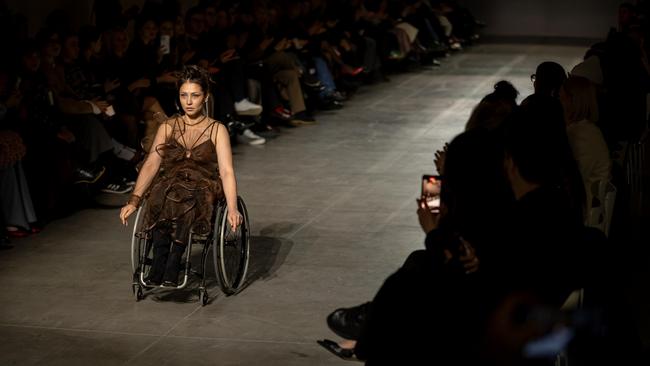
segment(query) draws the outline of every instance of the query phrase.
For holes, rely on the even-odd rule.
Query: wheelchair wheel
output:
[[[134,223],[131,247],[131,259],[132,271],[134,278],[134,283],[137,282],[140,272],[144,267],[146,268],[145,264],[147,256],[147,252],[149,251],[149,244],[144,232],[143,233],[144,219],[145,214],[144,214],[146,202],[137,210]],[[147,274],[145,269],[145,275]]]
[[[213,255],[216,273],[217,273],[222,291],[228,295],[235,294],[243,283],[245,279],[248,266],[250,241],[250,227],[248,214],[244,201],[238,196],[238,209],[243,217],[242,225],[233,233],[227,219],[227,207],[224,203],[219,205],[215,221],[213,240]]]

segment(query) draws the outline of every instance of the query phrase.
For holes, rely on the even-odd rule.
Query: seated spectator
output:
[[[531,75],[534,86],[534,93],[538,95],[545,95],[557,98],[559,94],[559,89],[567,77],[566,72],[562,66],[555,62],[548,61],[542,63],[537,66],[535,74]]]
[[[566,153],[570,151],[564,130],[561,107],[553,99],[539,97],[532,100],[509,118],[505,126],[506,157],[502,160],[477,155],[473,151],[491,152],[489,147],[471,139],[470,131],[456,139],[472,141],[465,146],[467,159],[459,160],[454,142],[449,146],[442,197],[443,207],[438,228],[427,235],[427,252],[439,254],[421,262],[413,254],[402,268],[385,282],[368,309],[354,353],[371,364],[420,363],[427,360],[458,362],[458,357],[475,357],[479,353],[488,358],[500,356],[479,351],[486,337],[492,344],[513,341],[506,338],[497,338],[485,325],[501,315],[503,306],[513,299],[531,298],[532,304],[545,304],[558,309],[572,290],[581,285],[574,267],[579,265],[578,248],[583,229],[581,211],[562,187],[567,168]],[[453,249],[439,246],[446,241],[443,233],[449,230],[462,238],[462,245],[470,272],[476,271],[476,284],[453,275]],[[506,168],[506,178],[517,201],[512,207],[500,187],[502,162]],[[422,228],[433,228],[437,222],[420,210]],[[353,354],[329,343],[323,343],[330,351],[349,356]],[[462,176],[456,169],[468,170],[464,174],[479,174],[482,178],[455,180]],[[525,340],[521,340],[511,356],[519,357]],[[495,203],[487,206],[481,201],[495,199]],[[490,215],[486,216],[481,208],[490,207]],[[482,188],[469,188],[474,184],[488,184]],[[445,344],[439,348],[431,349],[431,344]],[[510,323],[511,313],[501,320]],[[553,149],[544,149],[548,145],[557,147]],[[496,217],[511,217],[507,221]],[[477,209],[468,209],[478,203]],[[491,140],[495,147],[498,140]],[[493,211],[497,207],[505,211]]]
[[[20,53],[18,76],[21,81],[19,90],[22,96],[17,113],[18,118],[16,129],[20,134],[27,148],[24,164],[25,171],[39,221],[43,224],[69,210],[73,195],[73,183],[94,184],[101,178],[105,170],[104,166],[98,164],[94,166],[85,161],[80,143],[66,125],[66,119],[62,118],[55,106],[53,94],[49,88],[46,77],[41,70],[41,62],[36,44],[28,42],[24,44]]]
[[[565,82],[560,90],[559,96],[564,109],[567,126],[567,134],[573,155],[577,162],[585,188],[586,196],[586,212],[588,213],[596,196],[597,188],[593,185],[600,181],[610,181],[612,165],[608,148],[600,129],[595,123],[598,121],[598,108],[595,88],[589,80],[581,77],[571,76]]]
[[[128,149],[110,136],[99,118],[105,118],[110,105],[104,100],[94,98],[92,92],[88,89],[89,85],[77,63],[79,55],[77,35],[70,33],[65,36],[65,49],[61,44],[58,37],[46,39],[43,43],[42,63],[54,101],[60,112],[66,116],[67,125],[84,151],[87,164],[106,165],[111,168],[116,168],[114,158],[130,161],[135,157],[135,152]],[[126,193],[133,188],[123,183],[123,176],[114,169],[111,169],[112,173],[111,181],[101,190],[107,193]],[[61,53],[62,62],[57,62],[57,53]]]
[[[382,364],[417,364],[461,359],[468,361],[475,357],[481,321],[485,316],[480,304],[485,304],[482,291],[482,274],[478,269],[482,254],[503,241],[502,221],[513,199],[501,171],[502,152],[493,135],[482,129],[461,134],[450,143],[447,159],[447,169],[442,185],[440,214],[432,213],[423,200],[419,200],[418,214],[422,228],[427,234],[425,244],[426,250],[412,253],[401,268],[387,279],[371,303],[362,305],[367,312],[353,353],[349,350],[336,353],[367,360],[367,365]],[[330,343],[323,342],[327,349],[337,351]]]
[[[580,219],[584,213],[586,195],[582,178],[568,141],[563,107],[559,100],[559,89],[558,92],[558,98],[544,95],[533,94],[524,99],[520,105],[527,113],[535,116],[534,121],[546,121],[547,125],[545,130],[540,132],[539,139],[549,139],[546,142],[549,158],[557,165],[555,173],[559,174],[555,183],[562,188],[571,201],[572,212],[579,213]]]
[[[17,133],[9,130],[0,130],[0,188],[0,200],[2,212],[5,221],[5,225],[4,229],[10,237],[17,238],[26,236],[33,232],[39,232],[35,225],[37,220],[32,199],[29,193],[29,189],[21,161],[25,155],[25,146]]]
[[[601,43],[592,46],[586,53],[583,61],[575,66],[570,73],[571,76],[578,76],[586,78],[594,84],[597,88],[602,86],[604,81],[601,63],[601,55],[603,51],[603,44]]]
[[[127,67],[118,78],[128,86],[128,94],[131,99],[131,106],[124,111],[130,117],[128,126],[136,125],[140,119],[144,119],[147,126],[147,137],[157,130],[158,125],[153,117],[154,114],[162,114],[166,112],[159,103],[172,105],[175,98],[175,91],[174,86],[177,79],[173,70],[166,70],[163,62],[165,54],[160,45],[158,24],[153,14],[146,14],[139,17],[136,22],[136,37],[130,43],[126,52],[126,63]],[[132,147],[140,147],[137,127],[131,127],[127,142]]]
[[[289,109],[292,115],[291,120],[292,124],[297,125],[314,124],[315,120],[307,112],[300,80],[301,72],[299,67],[294,58],[286,51],[290,46],[290,42],[285,36],[280,39],[272,42],[275,44],[267,46],[271,47],[270,55],[265,59],[265,65],[270,73],[280,92],[281,97],[289,103]]]
[[[509,81],[501,81],[494,85],[494,91],[483,98],[474,109],[465,127],[466,130],[478,128],[484,128],[488,130],[493,130],[499,128],[507,118],[514,110],[517,106],[516,99],[519,93]]]
[[[625,32],[610,32],[604,46],[600,58],[603,75],[603,86],[605,94],[600,103],[601,111],[599,124],[612,153],[621,152],[625,149],[625,143],[638,141],[646,128],[648,115],[647,104],[647,94],[650,77],[650,69],[644,44],[647,44],[644,33],[636,27],[632,27]]]
[[[248,98],[249,95],[245,61],[242,57],[240,36],[233,27],[233,20],[225,7],[218,7],[214,5],[207,5],[203,11],[205,30],[202,35],[197,57],[199,58],[197,64],[210,71],[215,82],[212,88],[212,93],[215,100],[215,117],[229,125],[230,132],[239,134],[248,143],[252,145],[259,145],[264,144],[266,140],[252,132],[245,124],[237,123],[237,116],[246,116],[255,117],[260,115],[263,110],[262,106],[251,102]],[[235,132],[236,127],[241,127]],[[188,21],[192,21],[191,17]]]
[[[118,119],[125,128],[118,130],[126,130],[126,134],[116,130],[116,135],[122,138],[131,149],[136,149],[142,146],[146,152],[158,126],[157,121],[161,120],[167,114],[154,95],[157,91],[149,90],[151,86],[159,82],[172,81],[171,75],[161,76],[159,81],[156,77],[150,79],[131,68],[131,61],[128,56],[129,43],[126,31],[121,28],[114,28],[107,33],[106,54],[102,61],[98,79],[114,86],[107,93],[107,98],[113,100]],[[141,119],[145,120],[146,129],[143,139],[139,131],[137,122]]]
[[[584,198],[580,194],[581,182],[567,183],[578,171],[572,156],[565,130],[562,108],[559,102],[549,97],[534,96],[506,121],[504,143],[506,151],[505,166],[506,176],[518,202],[513,219],[520,224],[513,226],[514,241],[510,242],[516,248],[510,248],[507,256],[499,259],[506,268],[513,266],[513,271],[505,271],[501,268],[492,268],[503,276],[513,273],[520,274],[515,278],[510,279],[515,285],[536,289],[546,300],[559,306],[566,298],[571,290],[571,269],[577,262],[571,249],[576,247],[570,241],[572,233],[582,228],[582,214]],[[549,273],[551,267],[555,273]],[[550,266],[553,262],[558,266]]]
[[[501,128],[503,124],[510,114],[516,109],[517,105],[516,100],[519,93],[510,82],[503,80],[494,85],[494,92],[485,96],[473,110],[465,127],[465,130],[483,129],[491,131]],[[439,175],[444,175],[444,162],[448,144],[445,144],[444,148],[436,151],[434,161]]]

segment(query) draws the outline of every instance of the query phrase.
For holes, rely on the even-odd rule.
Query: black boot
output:
[[[184,245],[173,244],[172,247],[171,252],[167,261],[163,279],[163,285],[176,287],[178,284],[178,277],[181,265],[181,260],[185,249]]]
[[[171,240],[169,236],[164,234],[157,230],[152,233],[153,237],[153,258],[150,270],[145,280],[146,284],[157,286],[161,284],[170,250],[170,242]]]

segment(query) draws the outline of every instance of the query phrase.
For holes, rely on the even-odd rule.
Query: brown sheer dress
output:
[[[154,179],[149,191],[144,220],[146,231],[157,229],[170,234],[173,242],[183,245],[187,244],[190,232],[207,235],[211,229],[214,204],[224,196],[219,171],[216,149],[212,139],[213,132],[218,126],[216,121],[202,130],[192,130],[184,125],[179,117],[166,123],[173,129],[167,141],[157,147],[153,153],[158,153],[162,160],[158,174]]]

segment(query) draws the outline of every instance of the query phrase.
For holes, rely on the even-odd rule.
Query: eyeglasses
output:
[[[531,82],[535,82],[536,78],[536,74],[533,74],[530,76]]]

